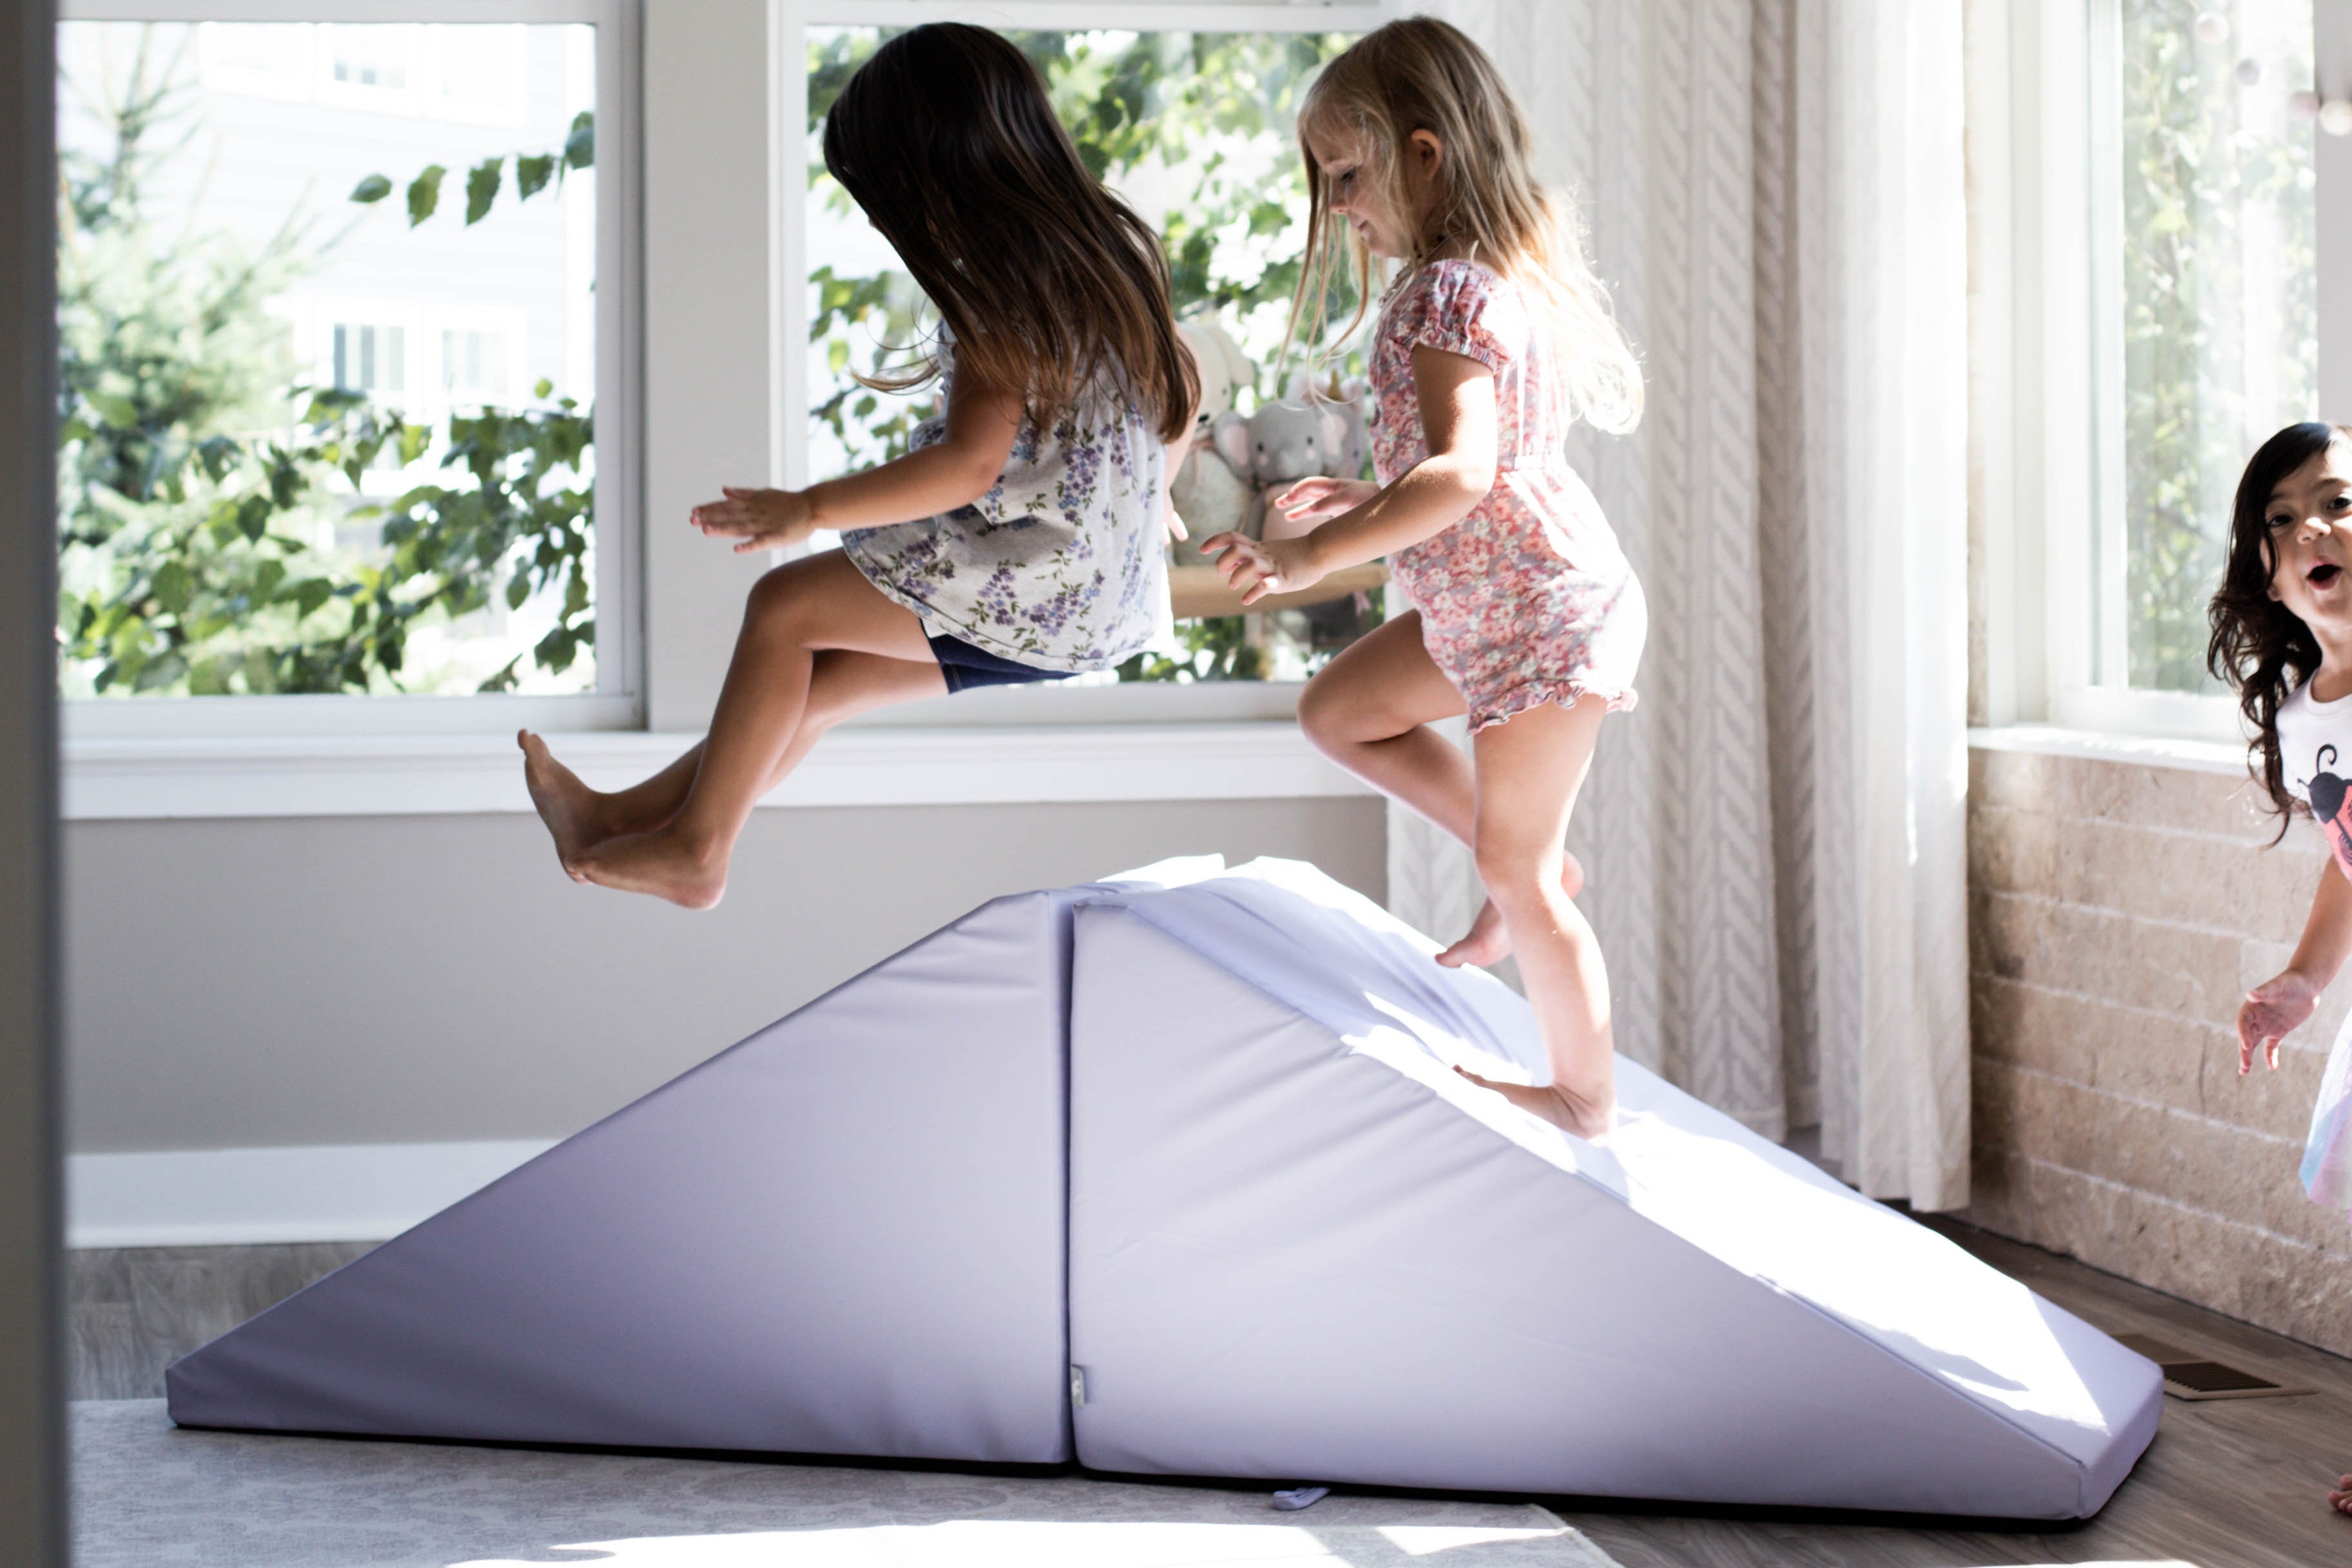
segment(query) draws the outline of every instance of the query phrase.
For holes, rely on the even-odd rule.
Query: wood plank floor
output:
[[[2336,1476],[2352,1471],[2352,1363],[2044,1252],[1949,1222],[1929,1220],[1938,1230],[2053,1301],[2111,1332],[2141,1331],[2315,1393],[2301,1396],[2193,1402],[2167,1398],[2158,1438],[2104,1511],[2088,1524],[2067,1529],[1986,1531],[1959,1524],[1796,1516],[1694,1517],[1583,1512],[1593,1504],[1554,1502],[1553,1509],[1626,1568],[2002,1568],[2028,1564],[2187,1564],[2193,1568],[2316,1568],[2352,1563],[2352,1521],[2326,1507],[2325,1493]]]
[[[1990,1530],[1958,1521],[1906,1521],[1798,1514],[1622,1512],[1586,1500],[1542,1500],[1625,1568],[2004,1568],[2030,1564],[2185,1564],[2191,1568],[2352,1568],[2352,1521],[2326,1508],[2323,1492],[2336,1475],[2352,1469],[2352,1363],[2050,1254],[1960,1226],[1930,1221],[1961,1245],[2068,1310],[2112,1332],[2142,1331],[2316,1393],[2294,1397],[2192,1403],[2167,1399],[2158,1439],[2098,1520],[2076,1528]],[[304,1246],[92,1251],[71,1255],[73,1398],[158,1397],[168,1363],[368,1249],[366,1243]]]
[[[325,1243],[299,1245],[77,1250],[68,1253],[70,1314],[68,1384],[71,1400],[163,1397],[164,1371],[171,1363],[373,1247],[374,1243]]]

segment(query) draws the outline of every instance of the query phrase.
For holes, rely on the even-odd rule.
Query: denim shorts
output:
[[[1003,658],[948,634],[926,634],[929,646],[940,668],[950,694],[979,687],[1068,679],[1072,672],[1039,668]]]

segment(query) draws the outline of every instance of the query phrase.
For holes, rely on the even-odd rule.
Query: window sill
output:
[[[1290,721],[1081,726],[845,727],[827,737],[800,769],[760,804],[765,808],[1286,798],[1370,795],[1369,787],[1319,756]],[[511,736],[446,734],[382,737],[69,740],[62,752],[62,796],[67,821],[529,813],[531,809]],[[550,736],[555,752],[593,786],[609,789],[641,779],[699,739],[685,734],[599,731]]]
[[[2226,775],[2242,779],[2246,776],[2245,751],[2242,744],[2182,737],[2126,735],[2097,731],[2034,724],[1970,729],[1968,742],[1972,750],[2026,752]]]

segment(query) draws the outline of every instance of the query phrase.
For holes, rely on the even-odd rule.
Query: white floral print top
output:
[[[971,507],[913,521],[844,532],[843,552],[877,588],[922,618],[928,635],[949,635],[1018,664],[1076,673],[1111,668],[1166,634],[1171,626],[1165,558],[1165,452],[1152,426],[1132,398],[1104,391],[1062,412],[1049,434],[1025,417],[997,482]],[[917,427],[911,443],[918,449],[944,438],[944,421],[934,418]],[[942,405],[953,373],[951,345],[941,333]]]

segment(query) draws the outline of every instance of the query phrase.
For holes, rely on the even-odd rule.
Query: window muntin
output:
[[[1093,167],[1161,234],[1172,265],[1179,317],[1213,316],[1259,366],[1258,384],[1242,394],[1242,413],[1281,393],[1278,357],[1304,238],[1307,191],[1290,121],[1310,73],[1353,40],[1348,32],[1225,32],[1007,29],[1040,66],[1059,112]],[[802,205],[808,342],[801,395],[809,416],[787,467],[815,479],[897,456],[931,402],[873,393],[856,382],[929,329],[917,289],[822,164],[823,112],[849,74],[896,28],[817,22],[804,29],[806,172]],[[1298,680],[1380,619],[1383,595],[1380,589],[1307,609],[1180,623],[1174,646],[1055,689],[1124,681]],[[1363,370],[1360,343],[1337,361],[1349,374]]]
[[[117,242],[111,303],[75,326],[74,268],[93,261],[90,225],[71,229],[66,245],[68,485],[61,498],[67,696],[93,696],[110,663],[110,697],[338,690],[436,695],[503,689],[546,695],[624,691],[621,659],[600,660],[593,629],[600,594],[593,443],[583,438],[597,396],[599,199],[592,150],[599,76],[597,27],[589,24],[163,23],[69,21],[61,25],[61,141],[69,171],[105,159],[110,105],[144,48],[149,87],[171,87],[153,114],[183,116],[193,157],[152,160],[126,228],[196,237],[180,271],[120,265],[138,248]],[[191,302],[138,297],[140,275],[202,299],[212,270],[268,258],[237,323],[247,340],[219,370],[236,391],[175,419],[153,408],[149,457],[167,483],[92,495],[72,421],[124,410],[91,327],[126,319],[153,326]],[[332,634],[338,590],[360,599],[416,560],[418,549],[465,532],[479,479],[443,458],[489,440],[548,450],[493,463],[510,500],[567,511],[574,545],[558,570],[511,591],[525,556],[541,552],[548,529],[493,554],[470,594],[406,621],[395,664]],[[315,458],[302,506],[273,509],[275,545],[241,538],[272,448]],[[340,389],[351,418],[409,426],[369,452],[319,439],[304,389]],[[127,564],[112,533],[74,524],[97,508],[131,516],[147,541]],[[415,226],[406,186],[434,163],[443,166],[436,211]],[[142,612],[74,643],[87,605],[102,614],[143,591]],[[499,189],[471,224],[469,174],[498,158]],[[558,154],[532,200],[518,201],[522,158]],[[394,188],[371,206],[345,197],[366,174],[383,174]],[[199,459],[207,446],[251,458],[216,476]],[[437,487],[446,505],[401,507],[423,487]],[[421,586],[414,573],[390,585],[394,599]],[[306,638],[345,657],[309,658]],[[458,347],[458,374],[442,363],[445,342]],[[385,521],[411,527],[402,542],[386,538]]]

